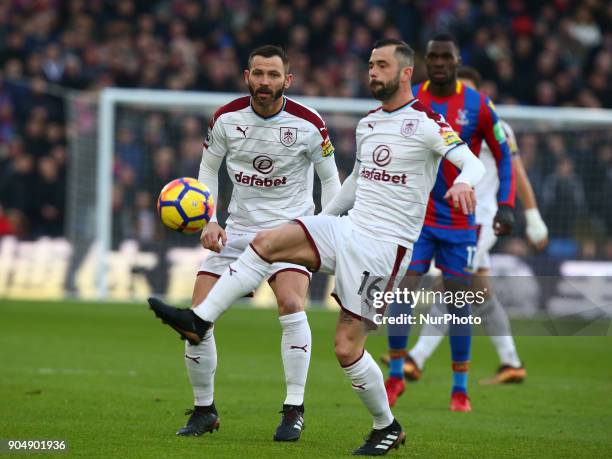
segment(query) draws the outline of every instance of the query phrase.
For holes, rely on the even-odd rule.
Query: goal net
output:
[[[198,266],[207,253],[200,247],[198,236],[175,233],[163,227],[156,215],[155,201],[162,186],[174,178],[185,176],[197,177],[203,140],[209,119],[219,106],[234,98],[235,94],[106,89],[98,100],[86,94],[69,99],[70,164],[67,237],[73,249],[68,290],[80,298],[140,299],[154,293],[182,303],[189,301]],[[554,108],[500,107],[497,112],[516,130],[519,147],[552,238],[546,260],[595,260],[612,255],[612,207],[606,202],[611,190],[610,165],[612,161],[612,111]],[[376,105],[376,101],[320,98],[296,98],[318,110],[326,121],[336,150],[336,162],[343,178],[353,168],[355,147],[354,132],[357,121]],[[532,254],[521,236],[524,232],[522,213],[516,212],[519,222],[515,236],[497,244],[505,253],[523,256]],[[330,306],[329,293],[334,283],[327,275],[314,277],[310,293],[312,302]],[[232,186],[223,165],[220,174],[218,217],[224,223]],[[264,285],[253,301],[256,306],[272,305],[269,289]],[[315,202],[319,208],[320,190],[315,184]]]

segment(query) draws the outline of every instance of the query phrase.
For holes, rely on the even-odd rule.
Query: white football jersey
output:
[[[417,240],[423,225],[430,193],[435,182],[439,165],[444,155],[454,148],[468,148],[442,116],[430,110],[416,99],[392,112],[386,112],[380,107],[359,121],[356,131],[357,159],[360,163],[355,203],[349,214],[351,221],[363,232],[374,238],[408,247]]]
[[[474,188],[476,196],[477,204],[475,214],[476,223],[489,225],[498,209],[497,194],[499,187],[499,180],[497,164],[493,155],[486,142],[483,142],[479,157],[485,167],[485,174],[481,180]],[[511,154],[514,156],[518,154],[518,148],[515,135],[509,124],[500,119],[500,123],[506,136]]]
[[[251,233],[261,229],[272,228],[300,216],[312,215],[314,211],[313,192],[313,164],[326,160],[333,160],[334,151],[324,122],[317,112],[288,98],[284,98],[284,105],[280,112],[268,118],[263,118],[252,110],[249,95],[235,100],[217,110],[209,126],[208,134],[204,143],[204,154],[211,154],[226,158],[227,171],[233,183],[233,190],[228,210],[227,228],[236,233]]]

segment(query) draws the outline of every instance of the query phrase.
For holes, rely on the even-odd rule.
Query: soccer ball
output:
[[[212,216],[214,208],[214,201],[211,193],[206,186],[195,179],[186,177],[173,180],[163,187],[160,193],[157,203],[157,209],[161,220],[164,225],[169,228],[176,231],[186,233],[195,233],[201,231],[207,224]]]

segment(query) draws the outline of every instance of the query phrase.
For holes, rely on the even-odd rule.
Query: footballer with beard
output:
[[[215,201],[218,202],[218,175],[223,159],[233,186],[228,209],[229,215],[225,227],[220,226],[215,214],[201,233],[201,244],[210,251],[201,265],[195,281],[192,300],[193,307],[203,302],[222,274],[235,274],[234,263],[258,231],[272,228],[299,217],[313,215],[315,207],[313,200],[313,168],[322,184],[321,206],[325,206],[341,188],[334,157],[334,150],[324,121],[316,111],[283,95],[293,80],[285,50],[268,44],[256,49],[249,55],[248,68],[244,70],[244,81],[251,95],[238,98],[219,108],[211,119],[203,150],[198,180],[210,189]],[[311,353],[311,332],[304,309],[311,275],[303,266],[291,263],[275,263],[267,278],[276,298],[282,332],[281,351],[287,392],[282,407],[282,419],[273,437],[274,441],[297,441],[304,426],[304,393]],[[217,364],[217,354],[213,329],[209,328],[199,344],[186,343],[184,357],[194,395],[194,408],[187,412],[190,416],[186,425],[176,433],[182,436],[197,436],[218,429],[220,420],[214,401],[214,377]]]
[[[515,190],[511,151],[493,104],[486,96],[458,81],[457,72],[461,62],[459,45],[450,34],[438,34],[428,42],[425,57],[428,80],[413,87],[414,94],[424,106],[443,116],[451,127],[450,132],[440,132],[449,142],[458,139],[467,144],[475,155],[479,155],[483,139],[493,155],[499,182],[497,193],[498,210],[492,221],[492,229],[497,237],[511,233],[514,220],[513,213]],[[467,289],[473,289],[472,278],[476,268],[478,228],[473,214],[467,215],[459,210],[447,196],[447,191],[461,171],[447,159],[443,158],[428,202],[424,226],[414,247],[406,284],[414,289],[418,284],[418,277],[427,272],[434,258],[436,267],[441,270],[445,289],[463,293]],[[404,375],[416,380],[419,376],[423,363],[415,354],[406,352],[409,326],[389,327],[389,356],[383,356],[384,360],[389,362],[389,377],[386,382],[387,396],[392,407],[405,389]],[[468,375],[471,352],[471,327],[469,323],[452,323],[449,329],[452,365],[452,382],[450,410],[461,412],[471,411],[471,404],[468,395]],[[465,306],[446,304],[448,311],[458,317],[469,318],[471,313],[470,304]]]
[[[344,182],[340,191],[319,215],[299,217],[276,228],[260,231],[235,263],[223,274],[202,303],[191,309],[176,308],[150,297],[149,304],[155,315],[193,344],[204,343],[213,324],[233,302],[254,288],[271,273],[277,263],[296,263],[309,269],[335,275],[334,296],[340,306],[335,335],[335,354],[355,393],[370,415],[372,430],[362,445],[353,451],[354,455],[384,455],[405,442],[406,433],[391,412],[381,370],[365,348],[368,332],[378,324],[379,313],[361,293],[386,287],[378,284],[382,276],[390,278],[387,288],[393,288],[393,278],[401,279],[406,273],[414,244],[423,226],[429,195],[435,181],[439,164],[443,157],[462,170],[445,196],[466,215],[472,213],[475,205],[473,187],[484,174],[484,166],[458,137],[448,135],[452,130],[442,116],[429,110],[413,96],[410,84],[414,66],[414,52],[405,42],[386,38],[376,43],[370,57],[368,76],[373,94],[382,104],[359,121],[356,130],[356,159],[353,171]]]

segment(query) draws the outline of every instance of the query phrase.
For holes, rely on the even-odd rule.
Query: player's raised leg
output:
[[[405,442],[405,434],[391,412],[386,394],[382,372],[372,357],[364,348],[367,337],[366,323],[343,309],[339,316],[336,329],[335,350],[336,356],[345,373],[351,381],[352,388],[361,400],[373,418],[373,428],[365,442],[362,446],[354,451],[354,455],[380,455]]]
[[[238,299],[254,290],[262,281],[272,273],[272,263],[279,261],[300,264],[314,270],[318,269],[320,262],[317,251],[309,241],[305,232],[298,223],[291,222],[273,229],[259,232],[237,261],[229,265],[204,301],[192,309],[181,309],[170,306],[155,298],[150,298],[149,303],[155,314],[165,323],[173,328],[192,344],[199,344],[214,321]]]
[[[270,230],[260,231],[236,262],[229,266],[205,300],[193,309],[195,314],[204,321],[212,323],[227,309],[232,302],[256,288],[271,272],[273,263],[281,261],[305,266],[312,270],[318,269],[319,264],[318,255],[313,248],[300,224],[291,222]]]
[[[176,433],[181,436],[198,436],[219,428],[220,419],[214,404],[214,376],[217,364],[217,356],[215,339],[212,328],[206,332],[203,339],[199,344],[193,345],[188,342],[185,343],[185,349],[184,358],[194,396],[194,409],[186,411],[190,416],[186,425]],[[192,305],[196,305],[203,301],[218,279],[211,273],[201,273],[196,279],[192,299]]]
[[[281,412],[282,418],[274,436],[274,441],[296,441],[300,438],[301,432],[304,427],[304,394],[312,347],[311,333],[306,314],[304,309],[310,278],[309,274],[296,268],[286,268],[276,273],[270,281],[270,285],[276,297],[279,310],[279,320],[282,330],[281,351],[287,391]]]

